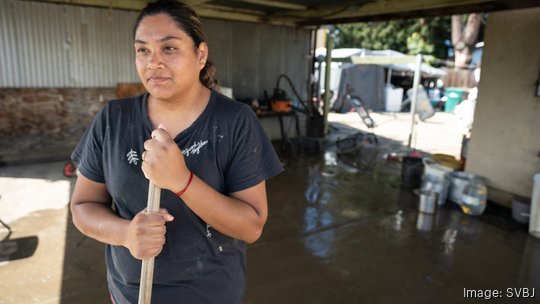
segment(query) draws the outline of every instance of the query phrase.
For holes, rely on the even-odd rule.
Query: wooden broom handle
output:
[[[154,268],[154,258],[148,258],[142,260],[140,284],[138,304],[150,304],[151,300],[153,280]],[[160,199],[161,189],[157,187],[149,180],[149,187],[147,205],[147,212],[158,212],[160,207]]]

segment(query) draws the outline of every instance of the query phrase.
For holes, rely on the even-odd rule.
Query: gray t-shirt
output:
[[[167,224],[166,242],[162,251],[155,261],[154,281],[151,303],[241,303],[245,290],[245,242],[224,235],[210,227],[188,208],[183,201],[168,190],[161,190],[161,207],[165,208],[176,218]],[[227,194],[249,188],[280,173],[283,169],[270,142],[252,110],[245,105],[212,91],[210,100],[205,110],[193,124],[176,137],[175,141],[182,150],[188,167],[192,172],[220,193]],[[105,183],[115,205],[117,214],[122,218],[131,219],[147,205],[148,182],[141,170],[141,155],[144,150],[143,142],[151,137],[152,127],[147,111],[147,93],[137,97],[111,101],[100,111],[72,154],[72,159],[78,163],[81,174],[96,182]],[[140,277],[141,260],[134,259],[126,247],[106,245],[106,252],[109,288],[115,303],[137,303]]]

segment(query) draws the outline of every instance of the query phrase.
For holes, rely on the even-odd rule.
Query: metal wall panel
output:
[[[138,78],[134,65],[134,54],[131,34],[133,23],[138,13],[134,12],[67,5],[8,0],[0,2],[0,87],[108,87],[115,86],[117,82],[137,82]]]
[[[114,87],[119,82],[138,82],[134,61],[132,27],[138,12],[58,4],[14,0],[0,1],[0,87]],[[232,88],[236,98],[261,98],[265,89],[271,94],[278,76],[283,73],[289,76],[301,94],[305,94],[309,60],[305,55],[309,53],[309,42],[310,32],[303,29],[211,19],[203,19],[203,24],[210,47],[210,59],[215,63],[221,85]],[[282,82],[282,87],[292,94],[286,83]]]
[[[210,19],[204,19],[203,24],[209,45],[210,59],[215,63],[221,85],[232,88],[235,98],[261,98],[265,89],[270,96],[280,74],[286,74],[293,82],[299,93],[305,98],[309,64],[310,60],[308,55],[310,51],[310,31],[296,28]],[[292,91],[286,82],[282,80],[280,87],[286,90],[292,96]]]

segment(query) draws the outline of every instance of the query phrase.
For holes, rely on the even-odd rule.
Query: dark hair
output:
[[[191,7],[179,1],[173,0],[160,0],[148,4],[141,12],[136,21],[133,30],[133,34],[134,36],[142,20],[146,17],[161,14],[167,14],[176,24],[184,32],[193,40],[197,49],[202,42],[206,42],[202,29],[202,25],[199,17]],[[205,65],[199,75],[200,82],[205,86],[210,89],[214,88],[217,84],[216,71],[214,66],[208,59]]]

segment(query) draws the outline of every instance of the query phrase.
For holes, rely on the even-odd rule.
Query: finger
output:
[[[149,227],[163,226],[166,222],[164,215],[163,215],[158,212],[147,213],[147,218],[148,222],[147,223]]]
[[[165,126],[165,125],[161,123],[158,125],[158,129],[162,129],[168,132],[168,130]]]
[[[151,160],[153,156],[154,158],[155,156],[155,152],[160,153],[163,151],[167,151],[169,145],[165,142],[161,142],[157,140],[153,139],[145,141],[144,146],[145,150],[151,153],[147,154],[147,158],[149,155]],[[170,144],[171,143],[173,143],[171,138]]]
[[[150,179],[148,174],[147,173],[148,167],[146,166],[150,166],[149,165],[147,161],[143,161],[141,165],[141,168],[146,179]],[[144,211],[146,211],[145,209]]]
[[[164,237],[166,233],[166,228],[163,224],[163,226],[156,226],[148,228],[145,232],[145,237],[147,237],[151,239],[151,243],[155,245],[160,240],[158,239],[163,239],[164,241]]]
[[[144,141],[144,148],[146,151],[150,151],[155,150],[156,146],[159,144],[156,140],[152,139],[151,139]]]
[[[159,247],[150,249],[148,252],[149,257],[154,257],[158,256],[161,252],[163,248],[162,246]]]
[[[165,142],[172,141],[172,138],[168,131],[164,129],[158,128],[159,129],[155,129],[152,133],[152,138],[160,142]]]
[[[174,216],[173,216],[169,213],[167,209],[163,208],[160,208],[159,213],[163,215],[166,222],[170,222],[170,221],[174,220]]]
[[[142,152],[144,153],[141,154],[141,158],[144,163],[146,157],[147,151],[146,150]]]
[[[163,248],[163,246],[153,246],[143,250],[139,256],[137,258],[142,259],[140,260],[144,259],[153,258],[160,254]]]

